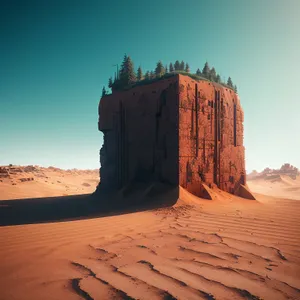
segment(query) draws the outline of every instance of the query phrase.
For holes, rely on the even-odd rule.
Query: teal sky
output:
[[[144,70],[152,70],[159,59],[165,64],[177,59],[187,61],[194,73],[207,60],[224,78],[230,76],[237,85],[245,115],[245,128],[246,166],[247,171],[266,167],[277,168],[286,161],[300,168],[300,50],[300,1],[294,0],[179,1],[144,1],[56,1],[1,1],[0,16],[0,164],[34,164],[67,168],[99,168],[99,152],[102,142],[102,135],[97,130],[97,107],[103,85],[107,85],[107,78],[116,71],[112,65],[121,62],[125,52],[131,56],[136,66],[141,65]]]

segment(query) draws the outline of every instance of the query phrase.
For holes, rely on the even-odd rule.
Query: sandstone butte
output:
[[[113,190],[119,190],[135,182],[149,183],[154,182],[161,182],[176,186],[180,186],[195,195],[204,198],[211,199],[211,189],[217,188],[244,198],[255,199],[246,185],[245,160],[245,149],[243,143],[243,126],[244,116],[239,97],[234,91],[219,84],[203,80],[195,80],[187,76],[176,74],[176,75],[143,85],[138,85],[128,90],[115,92],[100,99],[98,129],[104,133],[104,141],[100,153],[100,167],[101,181],[98,189]]]

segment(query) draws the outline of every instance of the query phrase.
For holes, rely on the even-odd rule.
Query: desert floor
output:
[[[44,168],[36,166],[34,167],[26,167],[16,166],[13,171],[9,171],[10,174],[6,177],[0,173],[0,200],[20,199],[29,198],[43,197],[66,196],[71,195],[93,193],[99,181],[99,170],[64,170],[57,168],[49,167],[51,168]]]
[[[277,178],[273,180],[266,177],[264,178],[259,178],[247,181],[249,188],[253,191],[261,194],[268,195],[276,197],[298,200],[300,199],[300,176],[298,175],[295,180],[288,176],[281,175],[277,177]]]
[[[111,215],[60,222],[54,221],[41,223],[25,224],[33,220],[19,215],[25,212],[34,215],[37,203],[47,203],[46,209],[37,208],[45,217],[53,202],[53,214],[61,198],[39,199],[35,202],[27,199],[0,202],[0,215],[2,219],[0,230],[1,245],[0,250],[1,269],[0,276],[0,299],[182,299],[300,299],[300,201],[291,200],[256,194],[257,201],[245,200],[218,190],[214,191],[216,197],[212,201],[200,199],[180,188],[179,199],[174,206],[127,213],[121,211]],[[7,216],[20,220],[21,225],[9,225],[11,220]],[[111,199],[98,199],[108,203]],[[78,202],[80,197],[73,201]]]

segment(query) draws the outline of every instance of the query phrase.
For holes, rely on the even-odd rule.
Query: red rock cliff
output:
[[[247,192],[240,192],[246,183],[243,138],[243,114],[238,95],[233,91],[218,84],[206,81],[196,81],[187,76],[177,75],[147,85],[137,86],[127,91],[117,92],[102,98],[99,104],[99,128],[104,134],[104,143],[100,151],[101,173],[101,188],[118,189],[123,187],[132,182],[139,181],[147,182],[160,181],[176,185],[180,185],[197,196],[208,197],[207,186],[216,186],[225,191],[243,195],[247,197]]]

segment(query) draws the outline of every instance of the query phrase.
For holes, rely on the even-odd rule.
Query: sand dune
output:
[[[0,299],[277,299],[300,299],[300,201],[286,200],[257,194],[257,201],[245,200],[215,189],[215,199],[211,201],[200,199],[180,189],[180,199],[171,207],[91,219],[54,223],[8,226],[0,227],[1,246],[0,250],[1,264],[0,284],[1,292]]]
[[[278,175],[270,177],[265,176],[251,179],[247,182],[250,189],[254,192],[266,195],[274,196],[275,197],[291,199],[298,200],[300,199],[300,178],[299,174],[294,180],[290,176],[282,175]]]
[[[261,172],[254,171],[247,175],[247,183],[250,189],[254,192],[266,195],[282,198],[298,200],[300,199],[300,175],[299,170],[295,167],[285,162],[279,169],[274,169],[266,168]]]
[[[18,199],[44,197],[59,196],[64,196],[78,194],[83,194],[92,193],[95,189],[99,181],[99,170],[79,170],[75,169],[69,170],[64,170],[52,167],[46,168],[35,166],[4,166],[0,168],[0,200]]]

